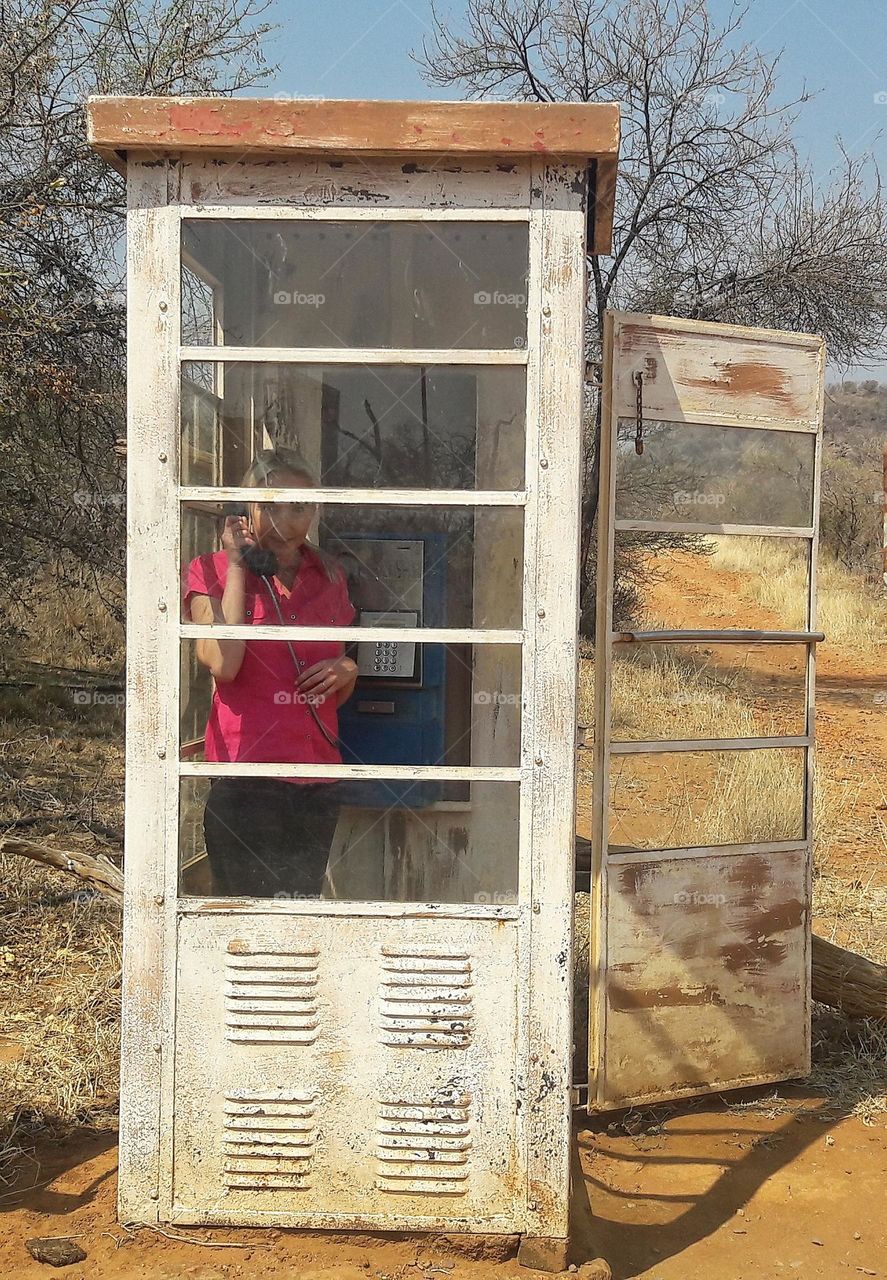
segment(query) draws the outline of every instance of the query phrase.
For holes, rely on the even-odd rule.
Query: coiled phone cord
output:
[[[320,718],[314,705],[310,699],[312,695],[306,695],[306,703],[315,723],[329,744],[338,750],[342,746],[339,738],[331,734]],[[286,625],[275,591],[267,575],[259,574],[268,591],[281,625]],[[301,676],[301,665],[290,640],[285,640],[297,674]]]

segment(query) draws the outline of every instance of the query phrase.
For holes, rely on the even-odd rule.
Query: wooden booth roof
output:
[[[290,100],[210,97],[95,96],[86,102],[89,144],[110,163],[125,173],[127,152],[171,154],[193,153],[230,159],[257,156],[330,155],[360,157],[449,156],[546,157],[593,168],[594,252],[609,251],[619,144],[620,111],[618,103],[563,103],[346,100]]]

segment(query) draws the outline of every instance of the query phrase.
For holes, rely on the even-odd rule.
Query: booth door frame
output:
[[[607,312],[605,317],[602,389],[601,470],[598,537],[595,661],[595,719],[588,1065],[588,1111],[647,1104],[806,1075],[810,1067],[810,942],[815,664],[816,588],[825,353],[821,337],[653,315]],[[734,524],[616,518],[616,443],[619,420],[637,418],[637,373],[642,374],[642,425],[660,422],[799,433],[813,439],[810,519],[802,526]],[[614,540],[618,531],[793,537],[809,546],[805,629],[798,631],[666,631],[613,634]],[[612,736],[612,664],[615,645],[681,643],[796,644],[806,648],[804,732],[797,736],[616,743]],[[610,850],[609,780],[617,761],[637,753],[774,749],[803,750],[803,835],[796,839],[690,848]],[[706,903],[730,890],[712,911]]]
[[[178,893],[178,783],[195,768],[178,761],[179,648],[185,631],[178,618],[179,505],[186,493],[178,485],[179,360],[218,357],[219,351],[180,347],[180,228],[182,215],[303,216],[528,220],[530,244],[526,483],[518,502],[525,510],[522,743],[520,769],[508,772],[521,782],[520,895],[516,906],[440,906],[443,917],[513,919],[519,931],[518,1020],[515,1072],[523,1194],[515,1205],[515,1224],[526,1236],[562,1240],[568,1236],[572,1022],[572,920],[581,430],[583,398],[587,173],[581,168],[539,158],[527,164],[461,161],[411,174],[406,164],[309,162],[216,162],[130,153],[128,160],[128,553],[126,838],[119,1185],[118,1211],[122,1221],[167,1221],[172,1199],[176,927],[182,908]],[[410,916],[416,905],[372,903],[362,914]],[[448,499],[471,506],[503,497],[468,492]],[[472,352],[432,353],[447,363],[465,363]],[[435,639],[470,642],[481,635],[438,632]],[[386,351],[384,360],[417,359],[417,352]],[[304,911],[307,904],[275,903],[275,911]],[[313,350],[309,359],[323,362],[331,353]],[[379,765],[373,776],[390,776],[391,770]]]

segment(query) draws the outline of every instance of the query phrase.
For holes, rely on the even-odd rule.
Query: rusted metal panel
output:
[[[89,143],[100,151],[121,152],[145,148],[172,152],[203,150],[217,154],[323,152],[375,155],[429,154],[450,155],[477,153],[516,156],[548,156],[558,161],[616,156],[619,146],[619,105],[615,103],[441,102],[322,99],[283,101],[277,99],[95,96],[86,104]]]
[[[614,355],[614,407],[617,417],[635,418],[637,406],[636,373],[643,373],[643,411],[645,420],[722,423],[756,427],[817,430],[821,411],[820,381],[822,342],[818,337],[711,324],[649,315],[624,315],[617,326],[617,345]]]
[[[274,1223],[307,1227],[337,1225],[509,1232],[523,1228],[527,1188],[516,1116],[525,1100],[517,1096],[518,922],[383,918],[350,919],[346,932],[335,918],[244,915],[237,910],[179,918],[176,1019],[177,1065],[171,1120],[176,1154],[172,1205],[164,1207],[176,1222]]]
[[[808,918],[806,849],[766,855],[710,856],[608,866],[607,894],[606,1040],[602,1074],[602,1105],[613,1106],[708,1091],[715,1081],[724,1087],[803,1075],[809,1068],[805,1047]]]

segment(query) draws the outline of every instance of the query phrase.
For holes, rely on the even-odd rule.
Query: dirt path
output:
[[[882,1209],[887,1161],[884,1126],[866,1127],[858,1118],[830,1119],[816,1112],[819,1104],[796,1092],[786,1114],[729,1109],[719,1099],[684,1107],[661,1126],[636,1135],[607,1132],[607,1119],[592,1128],[577,1124],[574,1149],[573,1246],[576,1264],[603,1254],[618,1280],[747,1280],[887,1276],[887,1240]],[[172,1239],[149,1227],[127,1232],[115,1220],[117,1153],[114,1134],[81,1131],[62,1144],[44,1144],[19,1166],[18,1177],[0,1196],[0,1274],[22,1280],[44,1280],[55,1272],[30,1258],[23,1242],[33,1236],[74,1235],[88,1258],[57,1273],[74,1280],[219,1280],[336,1277],[346,1280],[440,1280],[517,1280],[538,1275],[519,1266],[514,1258],[468,1257],[433,1241],[327,1236],[276,1230],[163,1228],[191,1240]]]

